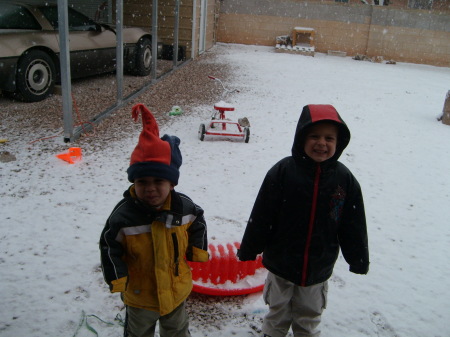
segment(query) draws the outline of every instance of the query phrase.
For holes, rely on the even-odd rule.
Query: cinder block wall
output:
[[[391,58],[395,60],[417,63],[421,63],[442,66],[450,66],[450,14],[438,13],[421,10],[390,10],[386,8],[376,8],[373,12],[368,40],[367,54],[372,55],[382,55],[386,58]]]
[[[450,67],[450,12],[390,8],[386,6],[378,6],[325,2],[310,2],[295,0],[227,0],[222,2],[218,23],[217,42],[274,46],[276,36],[290,34],[293,27],[310,27],[315,29],[315,51],[325,53],[329,50],[346,52],[351,56],[363,54],[369,57],[382,56],[386,59],[398,61]]]

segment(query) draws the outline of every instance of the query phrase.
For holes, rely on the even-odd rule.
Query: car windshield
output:
[[[93,31],[97,30],[95,22],[90,19],[86,16],[76,11],[71,8],[68,8],[69,31]],[[39,9],[45,17],[55,29],[58,29],[58,8],[55,6],[40,6]]]
[[[42,28],[31,13],[25,8],[19,5],[12,4],[0,3],[0,29],[24,29],[41,30]]]

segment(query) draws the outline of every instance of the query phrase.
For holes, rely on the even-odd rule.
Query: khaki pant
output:
[[[320,336],[320,330],[317,328],[321,320],[321,314],[326,307],[328,287],[328,283],[324,282],[319,284],[307,287],[302,287],[275,275],[269,272],[266,281],[263,294],[265,303],[269,305],[269,311],[264,319],[262,329],[263,333],[271,337],[285,337],[291,326],[295,337],[316,337]]]
[[[155,334],[156,324],[159,320],[159,333],[161,337],[190,337],[188,316],[185,307],[185,301],[182,304],[169,314],[162,316],[157,312],[147,310],[133,307],[127,306],[127,314],[125,332],[124,336],[129,337],[154,337]]]

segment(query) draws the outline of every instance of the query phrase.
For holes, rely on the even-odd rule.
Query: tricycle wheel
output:
[[[247,127],[245,127],[244,130],[244,142],[247,143],[249,142],[250,134],[250,129]]]
[[[198,138],[202,141],[204,140],[206,131],[205,124],[200,124],[200,126],[198,132]]]

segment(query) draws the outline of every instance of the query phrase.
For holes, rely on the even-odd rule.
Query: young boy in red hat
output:
[[[360,185],[348,168],[337,160],[350,141],[350,131],[334,107],[330,105],[308,105],[304,107],[297,126],[292,149],[292,155],[282,159],[269,170],[263,182],[255,202],[237,255],[241,261],[255,260],[257,254],[263,253],[263,264],[268,270],[263,296],[270,309],[264,319],[262,329],[264,336],[271,337],[284,337],[292,326],[294,336],[320,336],[318,327],[322,313],[326,306],[328,285],[327,280],[331,277],[340,249],[352,272],[358,274],[367,274],[369,267],[368,240],[363,199]]]
[[[142,116],[143,127],[138,143],[131,156],[130,165],[127,171],[129,181],[133,183],[124,194],[124,198],[117,204],[107,221],[100,238],[101,263],[104,277],[112,292],[121,292],[126,308],[125,337],[147,337],[154,336],[156,324],[159,320],[159,332],[161,337],[177,336],[181,337],[190,336],[188,318],[185,308],[185,301],[192,289],[192,277],[190,268],[186,261],[204,262],[208,260],[207,243],[207,230],[202,208],[195,204],[189,197],[174,190],[179,178],[179,168],[183,162],[179,148],[180,140],[175,136],[165,135],[159,139],[159,129],[155,118],[143,104],[133,106],[132,115],[136,122],[140,112]]]

